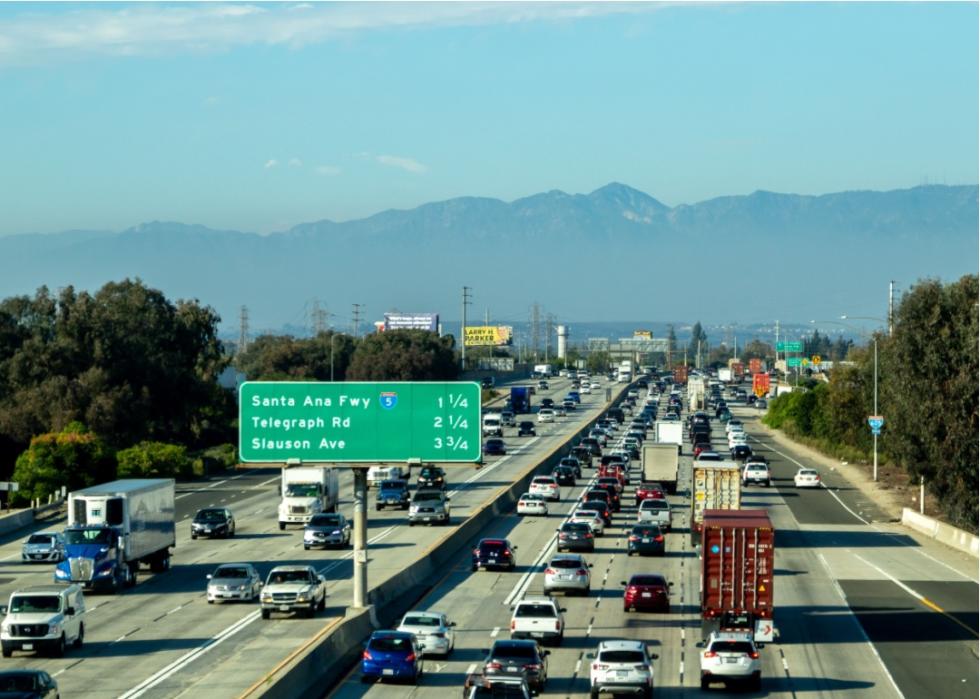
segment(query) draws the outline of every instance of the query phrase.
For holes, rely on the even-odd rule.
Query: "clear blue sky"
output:
[[[263,232],[323,218],[344,220],[464,194],[510,199],[552,189],[585,193],[614,180],[642,189],[670,206],[759,189],[810,194],[856,189],[900,189],[925,182],[976,183],[978,178],[978,7],[976,3],[707,4],[701,5],[609,4],[58,4],[0,4],[0,234],[81,228],[118,230],[154,218]]]

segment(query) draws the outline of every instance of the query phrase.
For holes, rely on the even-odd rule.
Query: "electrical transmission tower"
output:
[[[248,308],[243,304],[240,308],[240,331],[238,343],[237,352],[241,353],[247,350],[248,342]]]
[[[531,349],[535,359],[539,358],[538,357],[540,346],[540,310],[539,306],[536,302],[532,305],[531,328]]]
[[[352,316],[353,326],[353,333],[355,338],[359,336],[359,328],[362,304],[354,303],[353,306]]]

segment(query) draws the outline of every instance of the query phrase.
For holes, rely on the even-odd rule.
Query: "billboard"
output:
[[[646,330],[634,330],[633,337],[637,339],[641,339],[652,340],[653,338],[652,331]]]
[[[465,346],[469,347],[478,346],[500,346],[512,344],[512,340],[513,330],[511,326],[467,326],[465,329]]]
[[[384,313],[384,330],[412,329],[425,330],[438,333],[439,317],[438,313],[393,313]]]

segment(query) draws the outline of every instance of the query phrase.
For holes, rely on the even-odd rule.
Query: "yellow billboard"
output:
[[[478,346],[495,346],[510,345],[512,341],[512,326],[467,326],[465,329],[465,346],[469,347]]]
[[[634,338],[652,340],[653,338],[652,331],[646,330],[634,330],[633,336]]]

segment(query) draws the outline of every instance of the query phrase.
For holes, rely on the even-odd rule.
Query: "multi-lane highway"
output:
[[[57,676],[65,697],[236,697],[343,611],[351,601],[350,551],[303,551],[300,530],[277,531],[278,469],[251,469],[236,475],[178,487],[178,542],[172,571],[157,575],[141,573],[139,586],[119,596],[90,595],[85,646],[59,660],[20,654],[3,661],[3,667],[41,667]],[[977,696],[977,561],[893,525],[857,490],[821,468],[827,489],[795,491],[791,481],[798,464],[812,465],[790,447],[777,445],[757,426],[755,410],[736,408],[754,441],[752,447],[769,457],[777,483],[773,489],[750,487],[744,495],[744,507],[767,507],[777,529],[776,617],[781,639],[763,649],[763,693],[803,696],[923,697]],[[682,468],[681,489],[673,499],[675,524],[664,558],[627,558],[623,533],[635,516],[631,496],[589,559],[594,564],[591,596],[565,598],[567,629],[564,645],[551,650],[547,695],[584,697],[588,692],[588,654],[602,638],[644,639],[659,657],[655,663],[657,694],[676,696],[699,693],[698,559],[687,542],[687,470]],[[440,697],[460,689],[466,673],[477,667],[494,639],[508,637],[509,604],[520,595],[540,591],[543,558],[552,550],[555,529],[587,485],[585,479],[575,488],[564,488],[561,504],[547,517],[499,516],[482,534],[506,536],[519,546],[519,568],[514,573],[471,572],[466,548],[418,607],[444,611],[458,624],[457,649],[448,660],[432,660],[419,687],[361,685],[356,670],[332,692],[335,697]],[[327,610],[312,620],[285,618],[262,621],[254,605],[206,605],[205,576],[218,562],[254,561],[263,573],[278,563],[312,562],[331,580]],[[575,428],[605,409],[604,392],[583,396],[583,409],[552,425],[538,425],[538,437],[519,439],[507,430],[508,456],[489,459],[485,467],[448,467],[455,524],[552,449]],[[404,511],[369,512],[370,587],[415,560],[448,530],[441,527],[407,527]],[[674,583],[670,614],[623,613],[621,580],[636,572],[661,572]],[[0,545],[0,593],[51,581],[51,566],[20,564],[20,538]],[[199,507],[228,505],[238,517],[238,535],[230,541],[189,540],[189,519]],[[343,474],[341,511],[350,514],[350,476]],[[569,382],[556,379],[549,395],[564,396]],[[713,439],[723,450],[724,429],[715,424]]]
[[[351,602],[351,551],[303,550],[301,528],[279,532],[276,515],[279,477],[277,469],[252,469],[224,478],[177,487],[178,540],[171,571],[156,575],[141,571],[139,585],[121,595],[89,595],[84,648],[70,651],[64,659],[49,659],[21,653],[3,661],[3,667],[41,667],[57,677],[65,697],[170,697],[181,696],[236,697],[343,611]],[[240,604],[207,605],[205,596],[206,576],[219,562],[248,561],[257,564],[263,575],[276,564],[313,562],[330,581],[327,609],[313,620],[289,618],[260,619],[256,605]],[[504,435],[510,451],[504,457],[489,457],[481,469],[470,465],[447,466],[454,524],[460,521],[584,423],[595,419],[605,407],[604,393],[584,395],[582,407],[555,423],[538,425],[538,436],[518,439],[512,427]],[[404,511],[369,511],[370,587],[419,558],[428,546],[446,534],[446,527],[408,527]],[[22,538],[7,538],[0,548],[0,596],[6,598],[13,589],[52,582],[52,565],[24,565],[19,561]],[[231,507],[238,521],[237,536],[231,540],[190,540],[189,522],[198,508],[215,505]],[[351,476],[346,470],[341,476],[342,512],[351,515]],[[561,399],[570,385],[566,379],[552,381],[552,390],[539,394]]]
[[[975,561],[930,542],[917,540],[894,525],[872,521],[885,519],[858,493],[828,473],[829,488],[798,492],[791,481],[802,458],[782,447],[775,447],[756,423],[756,410],[735,408],[754,436],[754,448],[770,459],[776,480],[774,488],[748,487],[742,506],[767,508],[777,530],[776,595],[779,641],[763,648],[763,695],[884,697],[977,696],[977,590]],[[623,508],[587,559],[593,564],[590,596],[562,598],[567,626],[564,643],[549,655],[547,695],[584,698],[589,692],[589,658],[599,641],[623,638],[645,641],[659,657],[655,662],[658,696],[685,696],[701,692],[699,678],[698,557],[688,543],[687,500],[690,472],[683,468],[678,496],[671,496],[676,528],[667,537],[667,552],[663,558],[626,557],[624,533],[636,516],[629,486]],[[564,490],[561,504],[546,517],[502,518],[484,533],[488,536],[506,536],[519,547],[519,568],[514,572],[471,572],[465,551],[418,608],[443,611],[457,624],[456,651],[447,659],[432,659],[419,686],[362,685],[356,667],[338,688],[327,694],[333,699],[417,697],[435,699],[460,688],[467,674],[478,669],[494,640],[509,637],[510,605],[524,594],[540,594],[544,559],[554,551],[555,529],[587,487],[587,481]],[[670,613],[624,613],[621,582],[640,572],[664,574],[673,584]],[[725,451],[724,428],[715,424],[713,440],[719,451]]]

